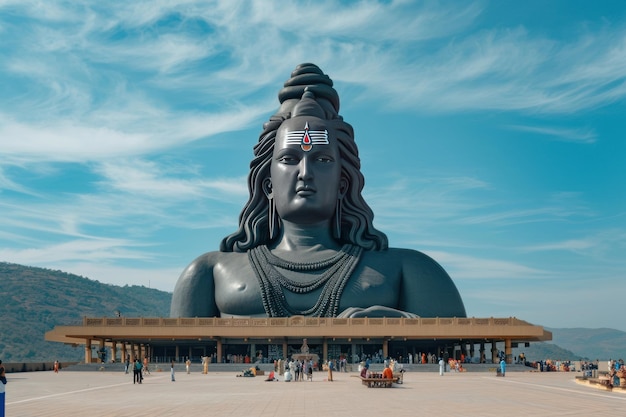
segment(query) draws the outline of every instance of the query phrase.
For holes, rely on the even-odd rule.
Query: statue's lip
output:
[[[316,191],[314,188],[308,185],[301,185],[296,187],[296,193],[299,195],[311,195],[315,193]]]

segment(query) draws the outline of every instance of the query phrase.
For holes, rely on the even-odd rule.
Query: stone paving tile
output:
[[[176,382],[171,382],[168,372],[154,372],[145,378],[142,385],[132,383],[132,375],[126,375],[122,372],[62,372],[42,372],[9,374],[9,382],[6,386],[6,417],[85,416],[91,417],[108,416],[181,416],[204,415],[248,417],[285,416],[378,416],[382,415],[405,416],[423,415],[436,416],[588,416],[592,415],[613,416],[626,416],[626,395],[622,392],[609,392],[575,382],[576,373],[509,372],[503,379],[490,373],[450,373],[440,376],[436,373],[405,372],[404,383],[389,389],[364,387],[354,373],[335,373],[333,382],[325,381],[326,373],[315,372],[313,382],[266,382],[264,376],[252,378],[236,377],[236,373],[224,372],[207,374],[176,372]]]

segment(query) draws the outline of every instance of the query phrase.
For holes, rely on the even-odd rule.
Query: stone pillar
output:
[[[256,360],[256,347],[255,343],[250,343],[250,353],[251,363],[254,363]]]
[[[283,360],[285,360],[287,359],[288,351],[288,345],[286,337],[285,339],[283,339],[282,347],[283,353]]]
[[[85,363],[89,364],[92,360],[92,350],[91,339],[86,339],[85,342]]]
[[[189,346],[188,350],[188,354],[187,356],[191,361],[192,351],[192,346]]]
[[[127,355],[126,342],[122,342],[121,345],[121,360],[124,364],[125,363]]]
[[[222,361],[222,353],[223,355],[222,348],[222,342],[221,338],[218,337],[216,340],[216,347],[217,363],[221,363]]]
[[[328,361],[328,342],[326,338],[323,338],[323,346],[322,359],[324,362]]]
[[[498,359],[497,355],[498,351],[495,338],[491,342],[492,363],[498,363]]]
[[[113,340],[112,339],[111,352],[111,362],[115,362],[116,361],[117,351],[117,341]]]
[[[100,340],[99,338],[99,350],[101,351],[105,351],[106,353],[106,346],[105,339],[101,338]],[[100,353],[99,355],[98,355],[100,359],[100,363],[104,363],[101,359]]]
[[[357,346],[355,342],[352,342],[351,345],[351,357],[350,359],[351,363],[355,363],[355,359],[357,351]]]
[[[180,362],[180,347],[181,346],[177,345],[175,347],[175,360],[176,362]]]
[[[505,341],[505,362],[508,364],[512,364],[512,341],[510,338],[506,338]]]
[[[485,354],[485,345],[484,341],[481,341],[480,343],[479,350],[479,354],[480,356],[479,361],[482,362],[482,359]]]
[[[388,345],[389,341],[387,338],[383,338],[382,347],[383,355],[383,359],[385,359],[389,356],[388,353]]]

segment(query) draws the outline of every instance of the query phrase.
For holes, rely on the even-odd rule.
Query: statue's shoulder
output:
[[[403,269],[413,269],[418,268],[421,272],[440,273],[447,274],[437,261],[436,261],[428,255],[420,251],[406,248],[389,248],[383,251],[372,251],[371,253],[377,258],[383,259],[387,262],[393,262],[403,267]]]
[[[213,252],[207,252],[195,258],[192,262],[188,264],[181,274],[179,280],[184,280],[189,281],[213,276],[213,269],[218,265],[226,263],[239,262],[247,261],[247,256],[245,253],[231,252],[211,251]]]
[[[196,258],[190,263],[188,267],[196,268],[201,267],[212,267],[220,263],[225,262],[242,259],[247,259],[247,254],[239,252],[233,252],[211,251],[212,252],[207,252],[201,255]]]

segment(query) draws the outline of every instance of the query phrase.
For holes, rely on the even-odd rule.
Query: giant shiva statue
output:
[[[295,69],[279,93],[280,109],[266,122],[255,148],[248,181],[249,200],[241,212],[237,231],[222,240],[219,251],[205,253],[193,261],[182,273],[175,287],[171,308],[171,317],[283,317],[295,315],[333,317],[466,317],[465,309],[457,288],[443,268],[426,254],[410,249],[388,248],[387,236],[373,227],[373,212],[362,197],[364,182],[352,127],[339,115],[339,98],[331,79],[314,64],[302,64]]]

